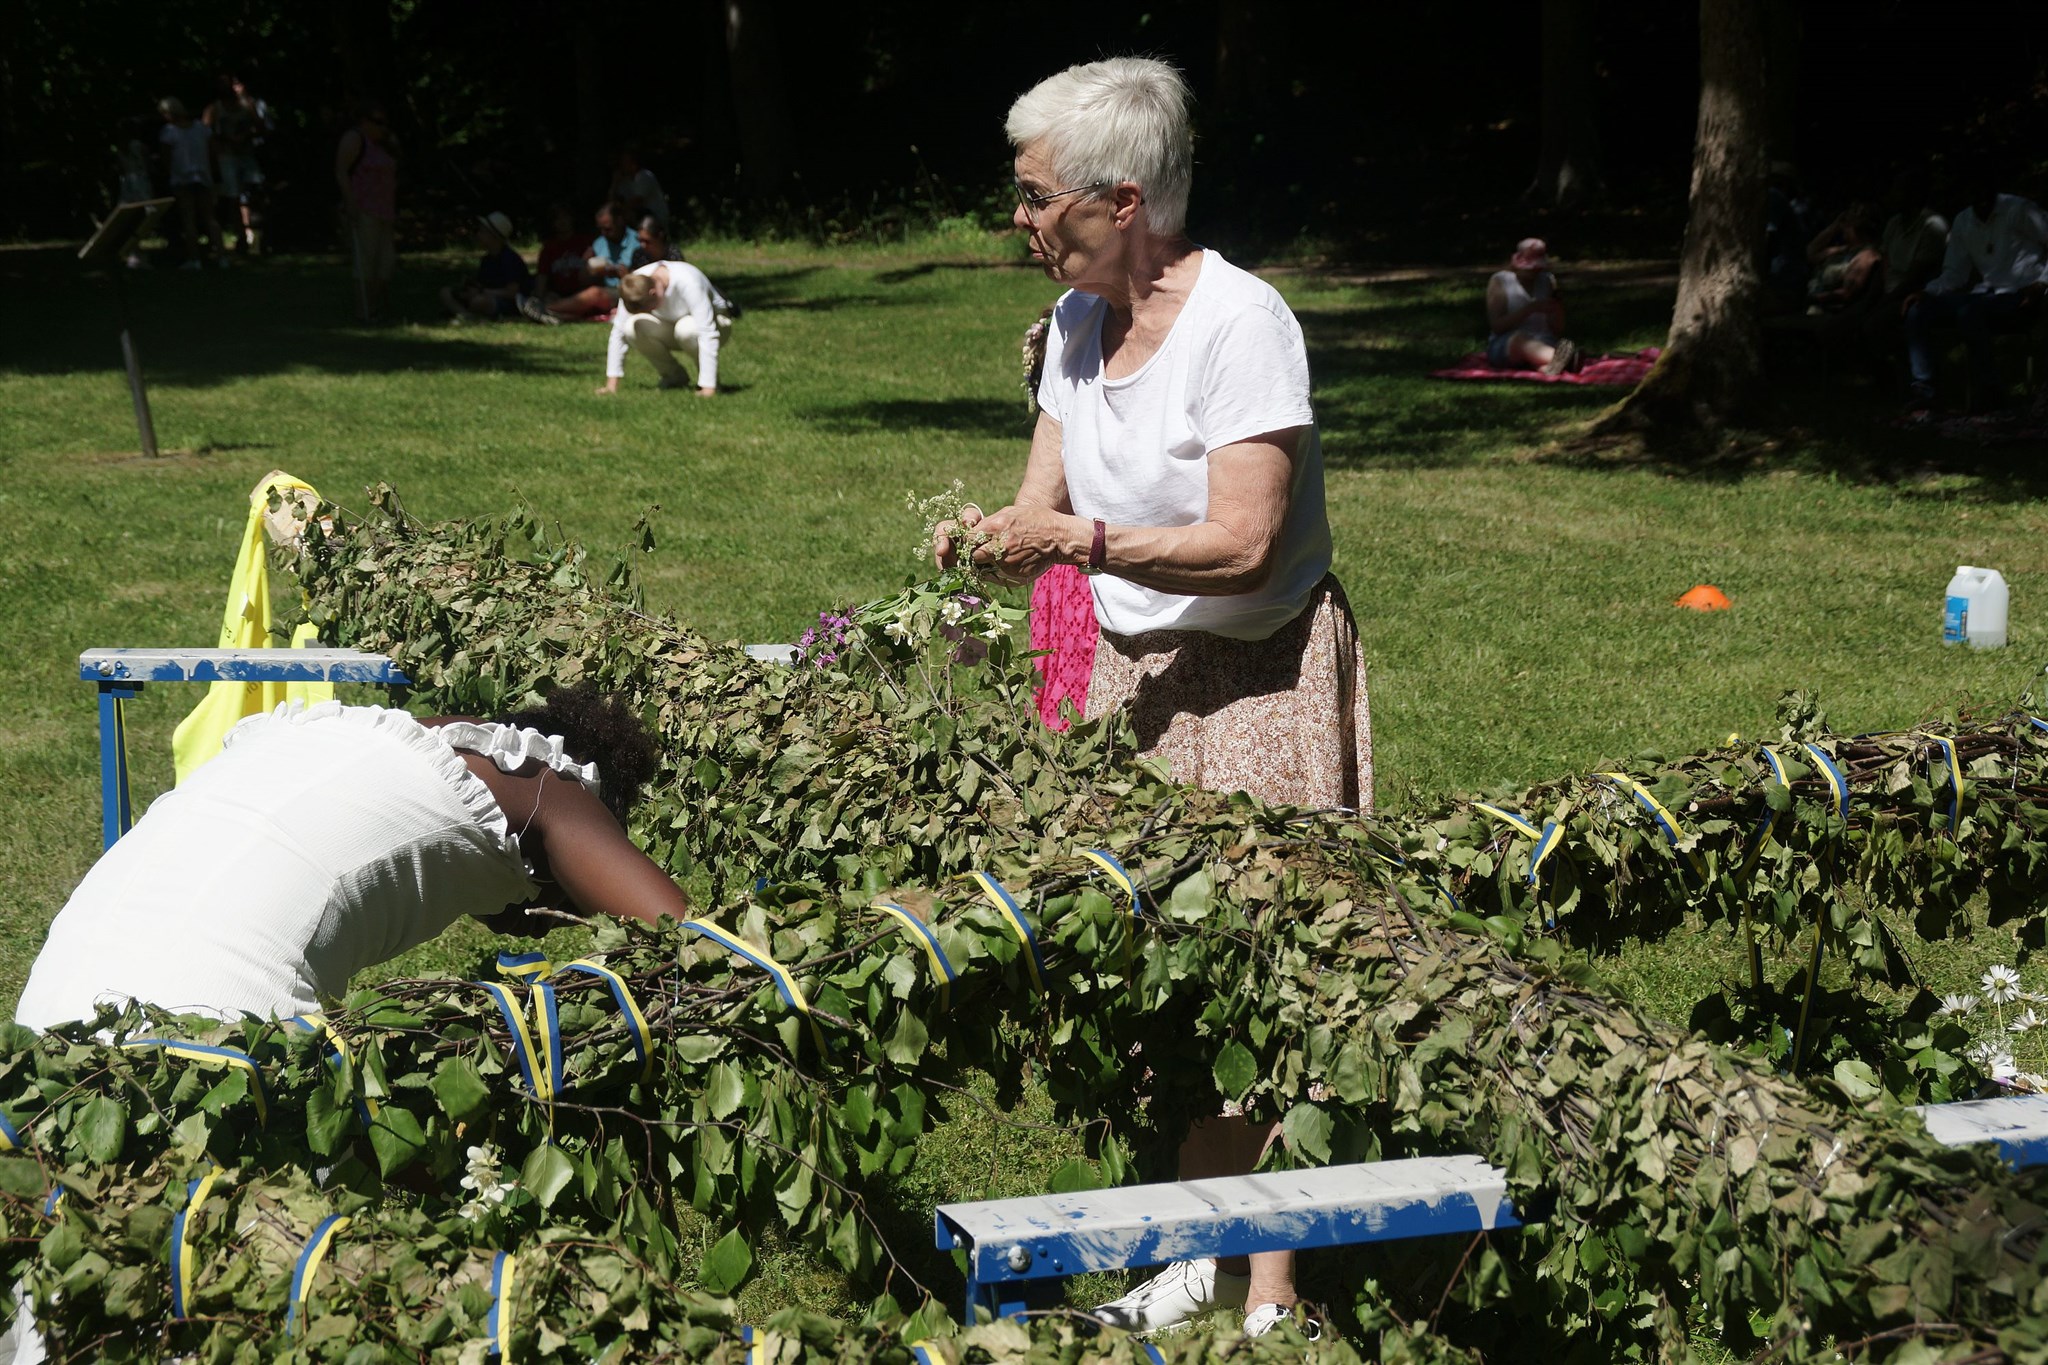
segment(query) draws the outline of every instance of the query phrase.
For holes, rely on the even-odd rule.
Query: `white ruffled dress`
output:
[[[508,773],[535,759],[596,791],[597,768],[572,761],[559,738],[487,722],[425,727],[402,710],[293,702],[236,725],[219,756],[152,804],[141,820],[94,865],[52,924],[16,1010],[17,1021],[36,1029],[93,1015],[100,1002],[146,1001],[179,1012],[268,1018],[310,1012],[343,994],[353,973],[428,941],[464,915],[492,915],[538,894],[515,832],[484,782],[467,768],[461,753],[483,754]]]

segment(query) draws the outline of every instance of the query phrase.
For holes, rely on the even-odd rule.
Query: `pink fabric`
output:
[[[1057,565],[1040,576],[1033,588],[1029,621],[1030,649],[1046,652],[1034,661],[1042,677],[1035,697],[1042,722],[1055,731],[1065,731],[1069,723],[1060,713],[1060,702],[1070,700],[1076,715],[1084,714],[1099,636],[1092,591],[1086,576],[1074,565]]]
[[[1629,356],[1602,356],[1587,360],[1578,372],[1547,375],[1539,370],[1494,368],[1482,352],[1470,353],[1452,367],[1430,371],[1431,377],[1455,380],[1511,380],[1558,384],[1634,387],[1640,383],[1661,354],[1660,348],[1649,347]]]

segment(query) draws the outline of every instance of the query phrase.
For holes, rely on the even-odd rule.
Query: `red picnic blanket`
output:
[[[1472,352],[1451,367],[1430,371],[1431,377],[1454,380],[1512,380],[1567,384],[1633,387],[1640,383],[1662,352],[1659,347],[1648,347],[1630,356],[1605,355],[1588,359],[1577,372],[1549,375],[1538,370],[1494,368],[1482,352]]]

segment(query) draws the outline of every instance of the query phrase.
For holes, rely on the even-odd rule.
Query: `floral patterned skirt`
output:
[[[1143,755],[1166,759],[1172,779],[1210,790],[1247,792],[1263,800],[1309,808],[1343,807],[1368,812],[1373,804],[1372,750],[1365,662],[1349,603],[1334,575],[1325,575],[1298,617],[1265,641],[1239,641],[1199,631],[1155,631],[1133,636],[1103,631],[1086,697],[1089,718],[1126,706]]]

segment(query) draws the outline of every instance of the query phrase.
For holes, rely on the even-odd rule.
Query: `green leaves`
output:
[[[1219,1049],[1212,1069],[1218,1093],[1233,1101],[1241,1101],[1257,1078],[1257,1062],[1250,1050],[1233,1039]]]
[[[699,1272],[699,1283],[711,1294],[728,1295],[736,1291],[752,1267],[753,1253],[747,1241],[736,1228],[720,1238],[704,1255]]]
[[[128,1116],[126,1106],[110,1095],[93,1095],[82,1107],[72,1132],[83,1154],[94,1163],[111,1164],[120,1156],[128,1129]]]
[[[491,1091],[472,1061],[466,1057],[456,1056],[442,1059],[436,1067],[431,1084],[431,1090],[444,1113],[457,1122],[465,1122],[487,1109],[491,1100]]]

